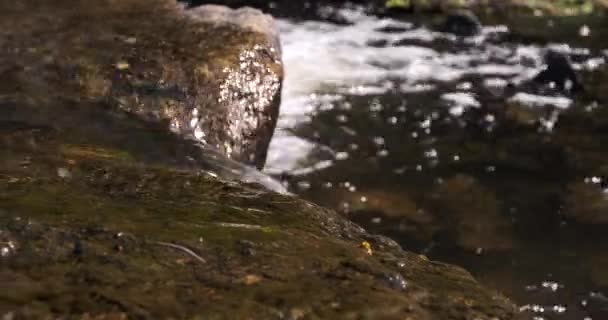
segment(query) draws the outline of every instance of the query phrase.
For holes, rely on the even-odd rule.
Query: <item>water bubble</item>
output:
[[[17,247],[16,243],[12,241],[7,241],[9,242],[0,242],[0,245],[2,245],[0,248],[0,257],[8,257],[14,254],[17,248]]]
[[[430,118],[428,118],[423,121],[421,121],[419,125],[421,129],[423,129],[430,128],[432,121]]]
[[[393,170],[394,173],[400,175],[401,175],[407,171],[407,167],[406,166],[402,166],[404,167],[397,168]]]
[[[339,161],[348,159],[349,158],[349,154],[346,152],[339,152],[335,154],[335,159]]]
[[[464,82],[457,85],[457,89],[466,91],[472,89],[473,86],[471,82]]]
[[[60,178],[64,179],[68,179],[71,178],[71,174],[70,171],[66,168],[65,168],[62,167],[57,169],[57,174]]]
[[[306,181],[299,181],[297,184],[298,188],[304,190],[310,189],[311,185],[310,182]]]
[[[369,108],[371,112],[377,112],[382,111],[383,107],[377,99],[375,99],[370,103],[370,107]]]
[[[438,157],[438,153],[436,149],[431,149],[424,152],[424,156],[427,158],[436,158]]]
[[[549,289],[554,292],[558,290],[559,288],[563,288],[563,285],[560,285],[559,283],[551,281],[545,281],[541,283],[541,287]]]
[[[581,37],[585,37],[589,36],[591,31],[589,27],[587,25],[583,25],[579,30],[579,34]]]
[[[382,137],[375,137],[374,136],[373,141],[376,145],[384,145],[385,141],[386,140]]]

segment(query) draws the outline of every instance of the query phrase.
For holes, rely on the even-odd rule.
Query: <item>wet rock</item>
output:
[[[564,54],[554,50],[548,50],[544,57],[545,68],[533,78],[534,82],[544,85],[549,85],[550,87],[554,87],[558,90],[564,92],[570,92],[574,93],[584,90],[576,74],[568,57]]]
[[[458,36],[467,37],[478,35],[481,31],[481,24],[479,20],[472,12],[466,11],[458,11],[447,15],[443,23],[439,29],[442,32],[451,33]]]
[[[85,141],[102,141],[106,144],[117,145],[156,161],[175,152],[159,149],[154,152],[135,152],[138,147],[129,141],[126,127],[146,127],[165,131],[167,137],[177,134],[214,150],[225,157],[261,168],[265,162],[266,151],[276,123],[283,74],[278,37],[272,18],[254,9],[231,10],[217,5],[186,9],[169,0],[156,0],[144,3],[140,0],[115,1],[97,0],[84,3],[70,0],[54,1],[39,1],[27,0],[16,6],[5,3],[0,4],[1,48],[11,48],[0,52],[0,90],[3,106],[2,120],[18,121],[48,127],[80,137]],[[93,25],[96,33],[88,32]]]
[[[0,304],[2,312],[18,318],[109,317],[119,311],[122,318],[199,318],[210,319],[304,317],[316,318],[417,319],[514,319],[517,315],[514,306],[503,297],[482,287],[465,271],[457,267],[430,261],[393,244],[386,245],[337,213],[292,197],[269,192],[258,187],[226,182],[209,176],[157,165],[151,166],[131,157],[117,157],[120,153],[110,148],[95,152],[68,146],[63,143],[64,136],[34,129],[17,128],[3,133],[0,143],[0,269]],[[56,167],[69,167],[72,179],[64,179],[56,175]],[[32,145],[13,143],[26,137],[36,142]],[[242,254],[242,248],[254,247],[256,254]],[[26,156],[30,159],[27,169],[19,164]],[[75,241],[81,244],[80,254],[75,254]],[[366,242],[373,255],[360,248]]]

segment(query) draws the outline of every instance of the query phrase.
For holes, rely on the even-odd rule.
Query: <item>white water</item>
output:
[[[508,82],[518,85],[532,78],[542,67],[543,48],[535,46],[517,46],[493,45],[485,40],[509,31],[504,27],[485,27],[479,37],[458,39],[454,36],[435,32],[423,27],[416,27],[411,23],[367,16],[360,11],[349,9],[340,13],[354,24],[348,26],[319,22],[309,22],[295,23],[285,20],[278,21],[282,40],[285,77],[280,118],[275,136],[271,144],[265,171],[272,174],[287,172],[294,174],[311,172],[322,162],[325,168],[337,155],[327,148],[321,157],[309,155],[317,144],[294,136],[289,130],[310,120],[309,114],[319,105],[323,108],[332,108],[343,101],[344,95],[377,95],[389,92],[401,92],[407,102],[407,94],[433,90],[438,83],[457,82],[463,77],[473,75],[484,79],[483,84],[490,92],[501,92]],[[461,116],[469,107],[480,108],[481,104],[470,91],[470,84],[462,83],[455,87],[455,92],[438,92],[437,99],[442,100],[453,116]],[[512,98],[528,107],[552,105],[559,108],[567,108],[572,102],[569,98],[560,96],[552,97],[537,96],[521,92]],[[440,51],[433,49],[437,41],[452,43],[463,41],[458,50]],[[574,67],[589,69],[605,62],[603,56]],[[404,32],[388,33],[377,30],[388,25],[403,28]],[[581,53],[566,46],[552,46],[565,52]],[[388,44],[384,47],[375,47],[368,44],[373,41],[383,41]],[[402,40],[417,44],[391,46],[396,42]]]

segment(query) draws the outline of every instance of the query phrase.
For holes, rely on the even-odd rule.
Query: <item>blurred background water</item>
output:
[[[479,34],[468,38],[435,31],[425,23],[374,17],[355,7],[333,12],[343,23],[283,19],[279,20],[286,73],[279,124],[271,145],[265,171],[280,180],[289,190],[315,202],[335,208],[370,231],[390,236],[405,248],[436,259],[464,266],[485,284],[506,294],[539,319],[608,319],[608,200],[608,108],[606,96],[608,45],[597,36],[608,28],[605,22],[598,27],[584,22],[570,24],[571,32],[548,32],[548,37],[531,39],[519,37],[504,25],[484,26]],[[549,49],[569,57],[586,90],[577,94],[554,86],[537,84],[532,79],[546,67],[543,57]]]

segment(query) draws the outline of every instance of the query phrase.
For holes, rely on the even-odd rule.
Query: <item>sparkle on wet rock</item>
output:
[[[260,125],[266,111],[268,109],[280,88],[280,80],[278,75],[268,68],[264,67],[257,62],[265,56],[264,49],[260,46],[256,45],[253,49],[243,50],[238,58],[240,62],[239,67],[234,69],[227,68],[223,71],[226,73],[226,79],[220,86],[219,102],[230,106],[227,118],[234,120],[229,122],[227,134],[229,137],[230,141],[238,141],[244,136],[248,136],[257,131]],[[199,140],[203,135],[195,131],[195,135]]]

